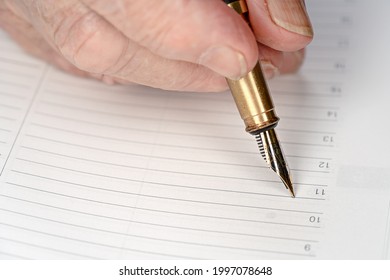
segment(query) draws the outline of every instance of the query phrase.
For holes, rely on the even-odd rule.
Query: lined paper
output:
[[[0,212],[0,258],[43,259],[248,259],[262,258],[283,259],[312,259],[318,257],[326,227],[333,221],[328,220],[329,195],[335,179],[340,103],[345,90],[344,79],[349,70],[346,55],[350,50],[349,34],[354,27],[354,11],[359,1],[334,1],[309,3],[317,37],[309,48],[305,65],[298,74],[277,78],[269,83],[281,119],[278,132],[292,172],[297,198],[292,200],[278,178],[268,168],[260,156],[254,139],[245,133],[232,98],[228,92],[208,94],[167,92],[136,86],[107,86],[95,81],[70,76],[26,55],[2,33],[0,50],[0,161],[1,165]]]
[[[45,65],[41,62],[25,54],[15,47],[14,43],[7,37],[5,33],[0,33],[0,39],[2,43],[0,45],[0,131],[0,175],[3,173],[5,164],[17,136],[26,116],[29,106],[30,106],[43,73]]]

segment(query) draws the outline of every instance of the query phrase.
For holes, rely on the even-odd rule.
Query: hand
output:
[[[4,29],[28,52],[73,73],[98,78],[108,83],[134,83],[172,90],[201,91],[220,91],[227,88],[224,76],[236,79],[252,69],[258,59],[260,59],[267,77],[271,77],[277,73],[285,73],[295,71],[303,61],[303,48],[312,40],[312,31],[303,0],[247,0],[253,32],[238,14],[220,0],[46,0],[0,0],[0,26]]]

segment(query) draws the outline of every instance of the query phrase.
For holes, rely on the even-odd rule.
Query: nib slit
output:
[[[274,129],[271,129],[260,133],[255,136],[256,141],[261,155],[268,165],[280,178],[286,188],[290,193],[293,198],[295,195],[289,169],[275,132]]]

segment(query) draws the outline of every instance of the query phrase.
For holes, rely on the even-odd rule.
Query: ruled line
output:
[[[6,211],[14,214],[21,215],[25,217],[33,218],[59,224],[73,227],[86,229],[91,231],[100,232],[121,236],[137,238],[147,240],[165,242],[169,243],[196,246],[206,247],[217,248],[232,250],[237,250],[253,252],[269,252],[269,250],[240,247],[222,245],[206,243],[194,242],[190,241],[174,240],[165,238],[161,238],[148,236],[133,234],[126,233],[109,230],[103,229],[87,226],[71,223],[40,217],[24,213],[22,213],[10,210],[5,210],[0,208],[0,210]]]
[[[0,104],[0,108],[1,107],[14,110],[21,110],[21,108],[16,106],[4,104]]]
[[[326,46],[323,44],[319,45],[312,45],[310,49],[312,50],[310,51],[322,51],[333,52],[332,54],[334,54],[334,52],[345,52],[348,51],[349,47],[350,46],[348,46],[330,45]],[[333,73],[336,74],[337,72],[337,70],[335,69],[333,69]],[[304,69],[307,70],[309,69]]]
[[[291,197],[287,195],[281,195],[253,192],[234,190],[213,188],[197,186],[196,187],[188,185],[157,182],[144,180],[126,179],[129,181],[139,183],[144,183],[172,188],[180,188],[196,190],[221,192],[233,193],[249,195],[264,196],[274,197],[287,198]],[[70,182],[57,179],[45,176],[42,176],[18,170],[12,169],[11,171],[16,173],[33,176],[40,177],[55,181],[66,183],[71,183],[79,186],[79,183]],[[324,199],[305,197],[297,197],[295,198],[300,199],[325,200]],[[327,185],[316,184],[311,186],[327,187]],[[298,186],[298,184],[302,186],[306,184],[295,183],[294,185]],[[275,181],[271,181],[271,183],[279,183],[281,182]]]
[[[331,69],[325,68],[325,69],[310,67],[306,66],[308,67],[303,67],[304,71],[307,71],[313,73],[326,73],[338,75],[342,75],[346,73],[347,73],[347,71],[344,67],[344,69]]]
[[[26,245],[33,247],[40,248],[38,249],[43,249],[47,250],[61,253],[70,255],[82,257],[88,259],[97,259],[97,258],[90,256],[80,254],[72,252],[61,250],[49,247],[31,243],[23,241],[12,239],[0,236],[0,239],[3,240],[10,242]],[[0,223],[0,225],[5,225],[2,223]]]
[[[3,128],[0,128],[0,131],[3,131],[8,133],[12,132],[12,130]]]
[[[133,143],[145,145],[153,145],[153,143],[143,141],[139,141],[128,139],[100,135],[67,129],[41,124],[36,122],[32,122],[31,125],[64,132],[77,135],[81,135],[96,138],[110,140],[127,143]],[[258,154],[254,152],[250,152],[233,150],[210,148],[195,146],[178,145],[178,144],[173,145],[173,144],[158,143],[158,146],[177,148],[188,149],[204,150],[219,151],[226,152],[241,153]],[[332,147],[335,145],[329,144],[307,143],[287,141],[281,141],[282,144],[301,145],[307,146],[324,147]]]
[[[68,87],[79,89],[81,88],[89,91],[98,92],[105,94],[110,91],[110,94],[125,96],[129,95],[129,87],[133,93],[144,94],[145,91],[149,92],[149,89],[142,86],[136,85],[130,85],[126,87],[110,86],[106,86],[103,84],[90,83],[88,84],[77,82],[70,83],[57,78],[52,78],[51,81],[54,86],[58,87],[57,83],[58,84],[66,85]],[[182,93],[165,91],[157,94],[144,96],[146,98],[151,99],[157,101],[165,100],[161,98],[173,97],[179,99],[193,99],[201,101],[204,100],[213,100],[226,103],[234,103],[234,102],[231,96],[228,92],[216,93],[198,93],[192,94],[188,92]]]
[[[339,98],[341,97],[341,94],[327,93],[321,93],[307,92],[303,92],[280,90],[274,90],[275,96],[280,95],[290,95],[303,96],[320,97]]]
[[[86,100],[102,104],[112,104],[121,107],[136,106],[137,108],[141,107],[146,108],[153,108],[174,111],[199,112],[214,113],[230,115],[237,115],[237,112],[228,110],[223,111],[216,109],[208,109],[210,110],[195,108],[181,108],[166,106],[150,105],[150,104],[130,102],[121,100],[122,101],[115,101],[111,99],[77,95],[71,93],[55,90],[50,89],[46,89],[45,92],[49,92],[49,96],[63,96],[71,98],[78,100]],[[278,103],[278,107],[296,108],[319,109],[334,109],[339,107],[325,106],[313,105],[313,106],[294,104]],[[213,102],[218,102],[216,103],[225,102],[234,103],[233,100],[212,99],[208,98]],[[203,99],[198,98],[193,98],[201,101]]]
[[[337,43],[341,41],[349,43],[350,37],[342,34],[335,34],[329,33],[331,34],[326,34],[322,33],[320,37],[316,37],[310,44],[309,50],[312,45],[317,45],[321,46],[320,42],[321,43],[327,44],[330,43]]]
[[[315,75],[317,76],[312,76],[310,77],[310,81],[312,84],[319,85],[319,84],[330,85],[330,86],[343,83],[344,79],[339,79],[341,80],[335,79],[338,77],[332,77],[332,80],[325,80],[323,79],[323,75]],[[305,98],[312,98],[321,99],[317,97],[319,97],[324,98],[322,97],[327,97],[326,94],[322,94],[316,95],[315,92],[317,91],[313,91],[309,90],[311,91],[307,91]],[[279,83],[284,83],[287,81],[298,81],[293,77],[288,75],[286,76],[281,76],[279,79]],[[342,53],[335,54],[333,53],[330,57],[328,52],[327,54],[329,59],[335,59],[335,55],[343,57],[345,57],[346,56]],[[287,95],[289,93],[288,92],[284,87],[283,90]],[[315,54],[318,55],[324,55],[324,53],[319,53],[319,52]],[[311,53],[309,51],[307,55],[311,57]],[[335,102],[333,98],[332,102]],[[273,92],[275,92],[276,93],[274,89]],[[330,94],[329,92],[328,95]]]
[[[208,201],[204,201],[178,198],[153,195],[149,195],[136,192],[122,191],[110,189],[84,184],[76,183],[68,181],[62,180],[57,179],[25,172],[19,172],[18,170],[17,174],[18,173],[34,177],[43,179],[81,187],[96,190],[100,190],[120,194],[124,194],[128,195],[144,197],[175,201],[196,203],[203,204],[215,205],[224,206],[237,207],[253,209],[266,210],[278,211],[298,213],[311,214],[317,214],[322,215],[322,212],[287,209],[267,207],[254,206],[238,204],[224,203]]]
[[[110,140],[127,143],[132,143],[146,145],[154,145],[151,142],[139,141],[114,137],[104,136],[90,133],[75,131],[67,129],[42,124],[34,122],[32,122],[31,125],[64,132],[77,135],[81,135],[90,137],[103,139]],[[248,153],[255,154],[252,152],[237,151],[233,150],[219,149],[200,147],[192,146],[178,145],[168,144],[158,143],[159,146],[175,148],[189,149],[206,150],[221,151],[225,152],[244,153]]]
[[[42,112],[43,111],[38,111],[34,113],[51,118],[59,119],[69,121],[74,121],[78,123],[83,123],[112,128],[118,129],[122,129],[132,131],[138,131],[156,133],[174,135],[179,135],[195,137],[201,137],[217,139],[228,139],[242,141],[253,141],[253,139],[243,138],[244,137],[221,136],[217,135],[195,134],[185,133],[166,131],[155,130],[142,128],[143,129],[133,127],[116,125],[117,124],[108,124],[87,120],[69,117],[70,116],[63,116],[50,113]],[[305,130],[293,129],[279,128],[278,126],[278,131],[284,131],[297,133],[320,134],[336,134],[335,132],[327,131],[321,131]],[[43,124],[35,123],[38,125],[42,125]]]
[[[4,120],[13,122],[16,121],[16,120],[17,119],[4,116],[0,116],[0,119],[3,119]]]
[[[7,63],[9,63],[23,66],[31,68],[37,68],[40,66],[37,64],[31,63],[24,61],[17,60],[3,57],[0,57],[0,62]]]
[[[53,140],[50,142],[53,142],[63,144],[67,144],[73,146],[80,147],[92,150],[96,150],[100,151],[113,153],[120,154],[125,154],[127,155],[138,156],[135,154],[123,151],[118,151],[100,148],[92,147],[84,145],[77,144],[73,144],[65,142],[58,140]],[[295,185],[301,185],[318,186],[322,186],[318,184],[317,184],[297,183],[296,181]],[[46,140],[48,139],[42,137],[30,135],[30,134],[25,135],[31,137]],[[257,180],[260,181],[274,183],[280,183],[279,181],[267,180]],[[162,157],[162,158],[166,159],[170,159],[168,158]]]
[[[65,154],[44,150],[22,145],[22,148],[47,154],[68,158],[75,159],[81,161],[91,162],[101,164],[113,166],[143,170],[148,170],[160,172],[178,173],[182,174],[180,172],[161,169],[154,169],[146,167],[141,167],[132,165],[124,164],[120,164],[106,161],[98,160],[91,159],[83,157],[79,157]],[[152,158],[166,160],[189,162],[199,163],[211,165],[215,164],[220,165],[236,166],[254,168],[258,169],[260,168],[267,169],[270,167],[258,165],[240,164],[236,163],[222,162],[209,161],[190,159],[175,158],[159,156],[152,156],[140,154],[133,154],[136,156],[147,158]],[[325,174],[331,171],[325,171],[305,169],[300,169],[290,168],[291,171],[321,173]],[[197,174],[200,175],[205,175],[203,174]]]
[[[78,100],[86,100],[97,103],[104,104],[111,104],[120,107],[125,107],[134,106],[138,108],[150,108],[174,111],[199,112],[214,113],[230,115],[236,115],[236,112],[216,110],[210,110],[194,108],[183,108],[164,106],[153,105],[149,104],[139,103],[124,101],[116,101],[108,99],[96,98],[96,97],[76,95],[65,92],[54,90],[44,90],[52,94],[49,95],[55,96],[57,95],[64,96]],[[52,102],[50,101],[44,100],[44,102]],[[215,100],[216,103],[220,100]],[[200,98],[199,101],[203,101]],[[233,100],[232,103],[233,105]]]
[[[78,144],[49,138],[35,135],[31,134],[26,134],[26,136],[51,142],[58,143],[66,145],[84,148],[92,150],[96,150],[100,151],[109,152],[113,153],[130,155],[135,156],[146,156],[142,154],[137,154],[124,151],[119,151],[108,149],[101,148]],[[241,153],[248,153],[246,152],[240,152],[232,150],[223,150],[224,152]],[[164,159],[172,159],[168,157],[165,158],[164,156]],[[154,156],[149,156],[152,157],[156,157]]]
[[[176,123],[184,123],[197,124],[213,126],[236,127],[241,127],[241,125],[226,124],[220,123],[207,122],[191,121],[175,119],[165,119],[154,117],[150,117],[133,115],[129,114],[117,113],[110,111],[105,111],[80,107],[73,106],[69,105],[61,104],[55,102],[47,101],[42,101],[42,103],[52,106],[56,107],[67,108],[73,110],[92,113],[103,115],[119,117],[129,119],[149,120],[154,121],[160,121]]]
[[[2,251],[0,251],[0,255],[7,256],[7,257],[11,257],[19,259],[31,260],[29,259],[31,258],[27,258],[23,256],[17,255],[15,254]]]
[[[34,76],[30,74],[22,72],[23,71],[15,71],[1,67],[2,66],[0,63],[0,72],[14,76],[18,78],[23,77],[29,78],[32,79],[34,78]]]
[[[18,131],[16,135],[9,151],[7,157],[4,162],[0,172],[0,177],[1,177],[3,173],[11,154],[14,148],[16,142],[19,137],[21,131],[23,126],[32,107],[32,105],[37,95],[39,90],[42,85],[44,78],[45,77],[48,70],[48,66],[45,66],[39,81],[38,82],[37,86],[31,99],[31,101],[26,110],[21,123],[19,127]]]
[[[330,61],[330,59],[333,63],[337,63],[340,62],[345,64],[347,61],[343,58],[345,57],[341,58],[337,58],[331,59],[323,57],[317,57],[315,61],[314,60],[311,62],[316,62],[320,61],[320,63],[326,63]],[[310,64],[309,62],[305,62],[304,66],[305,65],[314,65],[319,63],[312,63]]]
[[[162,121],[176,123],[181,123],[198,124],[214,126],[236,127],[240,127],[243,125],[238,125],[225,123],[205,122],[197,121],[168,118],[163,119],[158,117],[148,117],[131,114],[118,113],[111,111],[104,111],[100,110],[74,106],[72,105],[67,105],[45,100],[40,102],[51,106],[65,108],[77,111],[88,112],[117,117],[126,118],[145,120]],[[299,117],[300,121],[301,120],[313,121],[317,121],[321,122],[323,121],[328,122],[328,119],[323,119],[308,117]],[[281,116],[282,118],[287,119],[297,119],[298,117],[286,116]]]
[[[6,226],[23,230],[40,234],[67,240],[75,241],[81,243],[103,247],[114,249],[139,253],[143,254],[156,255],[172,257],[183,258],[189,258],[189,257],[178,255],[168,254],[156,252],[148,251],[133,249],[122,247],[111,245],[84,240],[64,236],[45,232],[24,227],[8,224],[0,222],[0,225]],[[94,257],[82,255],[74,252],[69,252],[48,247],[33,244],[20,241],[16,241],[8,238],[0,237],[0,239],[4,239],[10,241],[12,241],[28,245],[46,249],[53,249],[53,251],[56,251],[79,256],[85,257],[91,259],[97,259]]]
[[[288,85],[302,86],[302,81],[298,79],[291,79],[291,77],[287,76],[282,76],[278,78],[278,81],[283,84]],[[340,86],[343,84],[340,82],[334,81],[330,81],[318,80],[320,81],[316,81],[315,84],[316,86],[320,85],[325,86]],[[274,90],[278,90],[278,88],[275,88],[279,85],[277,84],[273,84],[271,81],[271,84],[270,84]]]
[[[241,236],[256,237],[262,238],[277,239],[286,240],[299,241],[313,243],[317,243],[320,241],[316,240],[304,239],[285,237],[265,235],[254,234],[241,232],[235,232],[218,230],[214,230],[198,228],[179,226],[175,225],[171,225],[141,221],[116,217],[97,214],[81,211],[73,209],[56,206],[38,202],[5,195],[0,195],[0,197],[4,197],[13,200],[20,201],[26,203],[37,205],[53,209],[84,215],[97,218],[101,218],[112,221],[126,222],[137,224],[150,226],[167,228],[176,229],[188,231],[202,232],[222,234]]]
[[[320,36],[321,33],[325,31],[326,32],[342,32],[344,33],[351,29],[355,25],[351,24],[330,24],[327,26],[322,26],[316,29],[316,33]],[[335,52],[334,49],[333,52]]]
[[[169,254],[161,252],[150,251],[124,247],[95,242],[90,241],[81,239],[64,236],[56,234],[49,233],[24,227],[3,223],[0,222],[0,225],[2,225],[27,231],[28,231],[44,235],[77,242],[91,245],[95,246],[102,247],[119,250],[120,251],[126,251],[144,254],[151,255],[157,255],[161,256],[178,258],[185,259],[200,259],[192,256],[181,255],[175,254]],[[290,252],[275,251],[269,250],[262,250],[261,253],[272,253],[290,255],[295,255],[300,256],[311,257],[315,255],[302,254]],[[5,238],[0,237],[1,240]],[[77,253],[72,253],[75,254]]]
[[[308,225],[297,224],[276,222],[264,221],[260,220],[246,219],[227,217],[220,216],[206,215],[190,213],[169,211],[168,210],[154,209],[144,207],[140,207],[108,202],[95,200],[73,196],[49,191],[35,188],[23,185],[10,182],[7,181],[6,183],[15,187],[18,187],[35,191],[53,195],[58,196],[70,198],[77,200],[85,201],[100,204],[130,209],[143,211],[157,213],[161,213],[173,215],[194,217],[219,220],[236,221],[255,223],[277,225],[281,226],[309,228],[320,228],[320,226]]]
[[[209,164],[226,165],[246,167],[261,168],[267,169],[269,167],[258,165],[241,164],[235,163],[220,162],[212,161],[208,161],[192,159],[177,158],[171,157],[159,156],[144,154],[133,153],[123,152],[118,151],[117,153],[122,154],[145,158],[149,158],[165,160],[178,161]],[[65,157],[79,160],[97,163],[103,164],[107,164],[115,166],[129,168],[133,168],[145,170],[153,170],[153,169],[123,164],[118,164],[110,162],[104,161],[94,160],[86,158],[77,157],[73,156],[45,150],[38,149],[30,146],[22,145],[22,149],[23,148],[36,151],[53,155]],[[163,170],[157,169],[153,171],[165,171]],[[112,151],[110,150],[103,150],[106,151]]]
[[[26,99],[26,97],[21,95],[12,94],[3,92],[0,92],[0,97],[1,95],[4,96],[9,97],[17,99]]]
[[[314,65],[324,63],[324,61],[332,61],[335,63],[336,63],[343,59],[344,55],[340,53],[335,55],[336,54],[329,55],[330,53],[325,51],[325,47],[322,51],[322,49],[318,49],[318,52],[314,53],[308,53],[307,55],[309,60],[310,59],[313,63]],[[349,70],[346,65],[345,72],[345,73],[349,72]],[[327,94],[334,94],[334,92],[330,92]],[[333,70],[336,71],[338,70]]]
[[[9,85],[9,86],[21,88],[28,89],[29,87],[28,85],[17,83],[9,81],[4,80],[0,80],[0,84],[5,85]]]
[[[39,165],[41,165],[58,169],[70,171],[78,173],[96,176],[113,179],[136,182],[147,183],[148,183],[148,181],[142,180],[137,180],[123,177],[106,175],[74,169],[62,167],[45,163],[35,161],[27,159],[19,158],[15,158],[18,160],[28,162]],[[173,172],[173,171],[169,173],[183,174],[186,175],[201,176],[215,178],[230,179],[243,180],[260,182],[264,182],[280,184],[282,183],[280,181],[272,180],[257,179],[237,177],[227,176],[212,175],[200,174],[180,172]],[[297,183],[294,184],[297,185],[303,185],[316,186],[320,186],[319,184]]]
[[[123,95],[127,93],[128,95],[129,91],[128,90],[123,88],[123,87],[112,85],[114,86],[109,86],[95,80],[89,80],[83,79],[81,82],[79,79],[75,80],[71,83],[70,83],[66,80],[64,81],[57,77],[54,77],[49,80],[48,86],[53,85],[57,88],[58,88],[58,84],[63,85],[67,87],[78,89],[84,89],[90,91],[96,92],[100,92],[105,94],[110,91],[110,94],[116,94]],[[130,88],[136,89],[140,86],[137,85],[129,85]],[[161,97],[162,96],[154,97],[148,96],[152,98],[156,98],[160,99]]]

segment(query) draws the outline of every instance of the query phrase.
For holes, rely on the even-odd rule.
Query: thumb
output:
[[[237,14],[220,0],[209,0],[205,1],[193,0],[115,0],[111,1],[99,0],[84,0],[84,3],[114,26],[130,39],[156,54],[169,59],[180,60],[203,65],[224,76],[231,78],[238,78],[252,69],[258,59],[258,50],[255,38],[249,27]]]
[[[290,52],[302,49],[313,39],[313,30],[306,9],[304,0],[248,0],[247,3],[250,10],[250,19],[253,30],[256,37],[259,42],[277,50]]]

